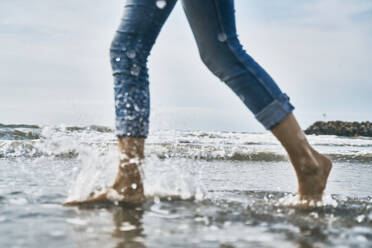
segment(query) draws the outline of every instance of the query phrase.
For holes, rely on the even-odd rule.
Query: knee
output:
[[[199,53],[200,58],[203,63],[209,70],[213,72],[216,71],[216,68],[215,68],[217,64],[216,61],[213,61],[213,54],[211,53],[206,49],[207,50],[200,50]]]
[[[223,76],[223,71],[224,67],[223,67],[221,62],[222,62],[217,55],[217,54],[211,52],[207,50],[201,50],[199,53],[200,58],[203,63],[208,69],[210,71],[216,76],[222,80]]]
[[[118,33],[114,38],[110,46],[110,60],[114,76],[115,75],[121,75],[129,77],[132,79],[146,81],[148,76],[146,61],[149,54],[147,50],[140,39],[136,38],[129,34],[124,34]]]
[[[241,72],[243,67],[240,59],[241,55],[244,51],[239,43],[238,39],[232,39],[221,42],[217,40],[205,46],[199,46],[199,54],[202,61],[207,68],[216,76],[221,80],[225,81],[234,76],[237,72]]]
[[[136,50],[135,42],[132,38],[127,35],[123,34],[116,34],[113,39],[111,43],[109,52],[110,54],[111,61],[115,63],[113,63],[113,65],[118,64],[114,62],[125,61],[128,61],[128,59],[134,59],[136,56]]]

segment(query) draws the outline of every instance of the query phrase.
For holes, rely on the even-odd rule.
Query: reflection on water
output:
[[[146,236],[144,232],[143,221],[142,219],[145,212],[141,205],[134,206],[130,205],[114,206],[116,205],[102,205],[98,206],[77,208],[72,208],[74,211],[67,213],[68,217],[66,221],[68,225],[69,234],[73,239],[73,243],[78,247],[113,247],[120,248],[125,247],[146,248],[145,241]]]
[[[115,229],[112,235],[116,238],[120,239],[120,240],[115,247],[118,248],[145,248],[144,240],[145,236],[143,232],[142,222],[142,218],[145,211],[140,207],[123,207],[121,208],[115,208],[113,212],[113,220],[115,227]]]
[[[116,206],[81,209],[77,212],[75,218],[83,220],[75,223],[74,233],[84,232],[81,226],[85,219],[90,223],[86,225],[97,231],[90,231],[92,235],[80,236],[78,244],[82,246],[89,244],[92,239],[96,241],[95,248],[100,244],[114,242],[111,247],[245,247],[249,246],[260,247],[323,247],[327,246],[348,247],[370,247],[372,243],[372,203],[371,198],[347,198],[336,195],[331,196],[332,201],[328,200],[332,205],[326,203],[321,207],[310,209],[299,209],[285,205],[281,199],[295,196],[287,193],[276,192],[248,191],[244,192],[234,191],[220,191],[211,193],[224,196],[224,200],[206,200],[200,201],[164,198],[158,199],[148,199],[142,206]],[[103,236],[99,230],[110,230],[109,234],[113,239],[100,240]],[[99,216],[102,218],[96,218],[92,216]],[[240,200],[234,201],[233,197]],[[109,219],[114,221],[104,221]]]

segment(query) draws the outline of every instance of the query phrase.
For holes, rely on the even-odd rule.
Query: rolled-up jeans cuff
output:
[[[116,120],[116,133],[115,133],[117,137],[132,137],[143,138],[147,138],[148,134],[149,125],[146,121],[142,121],[134,120],[129,121],[124,117],[117,117]]]
[[[286,94],[282,94],[276,99],[268,105],[255,116],[258,121],[268,130],[272,129],[273,128],[286,118],[289,114],[291,114],[294,108],[292,104],[289,102],[289,98]]]

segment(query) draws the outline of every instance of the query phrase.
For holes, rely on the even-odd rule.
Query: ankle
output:
[[[114,182],[113,187],[115,189],[119,189],[124,192],[123,190],[130,192],[132,191],[134,192],[139,190],[143,190],[142,174],[143,174],[141,170],[140,164],[135,164],[131,163],[133,164],[120,164],[118,173]]]
[[[320,168],[320,162],[318,158],[320,154],[312,148],[310,146],[308,147],[303,149],[299,149],[295,152],[289,153],[289,156],[291,161],[294,166],[297,173],[297,174],[302,175],[307,175],[316,174]]]
[[[118,144],[120,156],[119,161],[119,168],[113,187],[114,189],[127,190],[131,190],[135,191],[142,190],[142,170],[141,166],[144,156],[144,138],[122,137],[118,137]]]
[[[145,139],[144,138],[130,137],[118,137],[118,144],[120,155],[120,160],[127,161],[127,162],[132,159],[140,159],[140,160],[144,158],[144,143]]]

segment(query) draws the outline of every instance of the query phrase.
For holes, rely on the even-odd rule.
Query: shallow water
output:
[[[70,127],[0,126],[0,247],[225,247],[372,247],[372,138],[346,138],[331,136],[309,136],[310,141],[317,149],[333,158],[334,165],[322,206],[311,210],[295,209],[289,205],[296,201],[296,179],[292,168],[279,144],[268,134],[187,131],[154,131],[146,144],[146,158],[144,166],[146,202],[139,206],[118,206],[90,208],[68,208],[61,205],[67,198],[84,199],[93,191],[100,191],[111,183],[115,174],[117,156],[114,136],[110,129],[96,126],[84,128]]]

